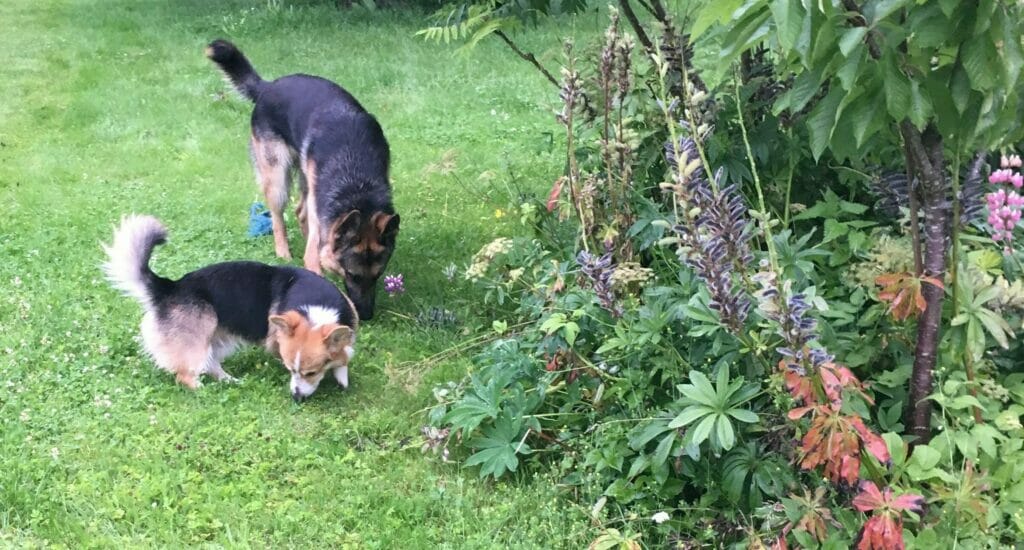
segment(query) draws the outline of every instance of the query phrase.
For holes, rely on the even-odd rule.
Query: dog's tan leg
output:
[[[191,389],[195,389],[201,386],[200,377],[214,358],[211,343],[216,330],[217,318],[212,307],[180,304],[169,307],[162,315],[147,313],[142,325],[143,337],[146,348],[160,367],[174,373],[178,382]]]
[[[301,168],[305,177],[306,189],[304,200],[304,211],[306,219],[306,245],[303,257],[304,268],[321,275],[320,254],[320,232],[316,196],[316,188],[317,176],[315,162],[311,159],[306,159]]]
[[[263,139],[253,136],[251,144],[254,164],[259,184],[266,200],[271,216],[276,255],[289,261],[291,257],[283,215],[283,211],[288,201],[289,193],[288,171],[290,160],[290,153],[286,144],[282,141],[271,138]]]
[[[295,211],[296,217],[299,221],[300,229],[303,235],[304,239],[308,239],[308,219],[306,205],[308,187],[304,170],[296,170],[297,176],[299,182],[300,198]]]
[[[238,382],[238,379],[227,373],[223,368],[221,362],[235,351],[240,343],[238,339],[222,332],[217,332],[211,342],[211,353],[208,362],[205,367],[205,373],[213,377],[215,380],[233,383]]]
[[[187,342],[182,339],[175,339],[177,344],[172,352],[173,369],[176,375],[176,380],[183,385],[194,390],[202,385],[200,377],[206,370],[210,362],[211,350],[208,343],[198,341]]]

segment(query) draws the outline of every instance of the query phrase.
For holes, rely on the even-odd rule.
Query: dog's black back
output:
[[[237,47],[223,40],[216,40],[207,48],[207,56],[217,64],[238,90],[255,103],[251,121],[254,164],[270,209],[274,226],[275,246],[280,257],[290,258],[281,212],[287,196],[286,168],[294,166],[292,156],[298,156],[298,169],[311,191],[303,190],[303,200],[297,212],[301,224],[306,225],[306,199],[313,198],[316,216],[308,220],[309,233],[304,263],[307,268],[317,271],[322,267],[344,277],[349,298],[355,303],[361,318],[370,319],[373,314],[377,281],[386,267],[394,248],[400,220],[393,207],[389,178],[390,148],[380,124],[352,95],[333,82],[316,76],[296,74],[269,81],[262,79]]]
[[[356,327],[357,321],[353,312],[337,288],[327,280],[304,269],[287,266],[272,266],[257,262],[233,261],[211,265],[189,273],[173,284],[161,286],[160,294],[155,293],[153,301],[162,317],[167,310],[184,305],[211,306],[216,314],[218,325],[249,341],[260,341],[268,335],[268,315],[293,310],[302,311],[305,306],[314,305],[331,308],[339,312],[339,323]]]
[[[320,219],[327,225],[349,211],[394,213],[389,182],[390,148],[379,123],[353,96],[335,83],[319,77],[299,74],[284,77],[262,84],[252,115],[252,128],[255,135],[280,137],[306,160],[314,161],[318,169],[317,201]]]

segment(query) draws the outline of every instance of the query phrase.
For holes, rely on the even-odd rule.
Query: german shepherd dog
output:
[[[392,204],[389,180],[389,145],[377,120],[350,94],[335,83],[323,78],[301,74],[285,76],[271,82],[263,80],[238,48],[225,40],[215,40],[206,48],[206,54],[222,71],[237,91],[255,103],[251,119],[251,154],[257,178],[271,213],[276,255],[285,259],[291,259],[282,212],[289,198],[291,171],[298,173],[301,197],[295,212],[302,231],[307,240],[303,258],[305,268],[319,274],[322,268],[343,278],[348,294],[364,321],[373,317],[376,285],[394,250],[400,219]]]

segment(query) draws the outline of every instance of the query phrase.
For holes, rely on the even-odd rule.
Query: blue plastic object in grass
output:
[[[254,202],[250,208],[248,235],[253,238],[265,235],[272,234],[272,223],[269,211],[265,207],[261,202]]]

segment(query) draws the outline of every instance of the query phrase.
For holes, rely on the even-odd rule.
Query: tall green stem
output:
[[[740,89],[742,82],[737,72],[734,76],[734,91],[740,128],[757,194],[761,226],[765,239],[772,271],[781,276],[778,263],[776,250],[770,225],[770,216],[767,210],[759,175],[749,139],[741,106]],[[787,198],[787,210],[788,208],[788,196]]]

